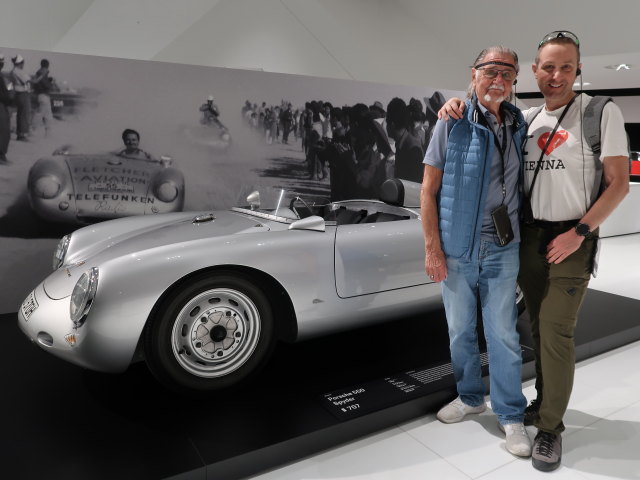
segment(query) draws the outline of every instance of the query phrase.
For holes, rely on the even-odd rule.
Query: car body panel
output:
[[[400,221],[377,223],[347,225],[339,227],[336,240],[336,282],[338,295],[344,298],[421,285],[428,283],[428,278],[425,274],[423,262],[417,261],[424,252],[424,246],[414,240],[422,235],[421,223],[409,219]],[[380,241],[370,243],[370,238],[378,238]]]

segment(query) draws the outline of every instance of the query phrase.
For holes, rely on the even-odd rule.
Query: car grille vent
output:
[[[210,222],[216,219],[213,213],[208,213],[210,214],[200,215],[195,217],[193,221],[193,224],[197,224]]]

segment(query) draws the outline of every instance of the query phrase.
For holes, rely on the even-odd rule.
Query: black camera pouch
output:
[[[500,246],[505,246],[514,238],[514,234],[506,205],[502,204],[491,212],[491,214]]]

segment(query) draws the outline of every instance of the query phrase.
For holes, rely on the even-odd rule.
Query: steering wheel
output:
[[[292,199],[289,205],[289,209],[293,211],[297,216],[299,219],[304,218],[307,216],[310,216],[312,211],[310,206],[307,204],[305,200],[298,196],[297,196],[293,198]],[[294,206],[294,205],[296,201],[300,201],[308,211],[308,214],[303,216]]]

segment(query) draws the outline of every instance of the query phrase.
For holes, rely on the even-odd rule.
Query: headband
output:
[[[476,65],[472,67],[477,69],[484,66],[491,65],[497,65],[510,67],[514,69],[515,70],[517,70],[514,64],[498,61],[489,61],[487,62],[481,63]]]

